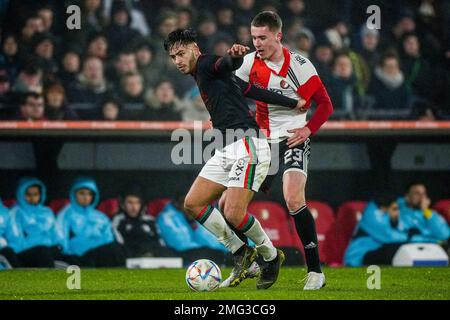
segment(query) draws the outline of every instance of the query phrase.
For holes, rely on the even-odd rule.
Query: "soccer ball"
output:
[[[201,259],[192,263],[188,268],[186,272],[186,282],[190,289],[201,292],[209,291],[213,291],[217,289],[221,282],[222,278],[220,269],[213,261],[206,259]]]

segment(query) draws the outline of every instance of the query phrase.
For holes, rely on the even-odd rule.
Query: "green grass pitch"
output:
[[[381,290],[367,290],[367,280],[370,275],[365,268],[324,268],[327,279],[327,286],[319,291],[303,291],[301,281],[305,275],[305,268],[282,268],[278,282],[270,290],[260,291],[255,289],[256,280],[250,279],[243,282],[239,287],[222,289],[214,292],[200,293],[191,291],[187,286],[184,279],[185,269],[139,270],[113,269],[81,269],[81,290],[69,290],[66,285],[69,275],[63,270],[22,270],[0,271],[0,299],[144,299],[154,299],[161,300],[170,299],[181,300],[212,299],[225,300],[229,299],[248,300],[294,299],[299,300],[322,299],[423,299],[450,299],[450,267],[432,268],[401,268],[381,267]],[[230,269],[222,269],[223,275],[228,276]]]

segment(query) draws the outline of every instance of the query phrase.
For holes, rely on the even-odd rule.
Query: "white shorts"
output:
[[[271,157],[271,153],[269,145],[265,138],[249,137],[245,137],[221,149],[216,149],[215,154],[205,165],[202,169],[199,175],[204,178],[228,187],[238,187],[256,191],[257,193],[269,170]]]

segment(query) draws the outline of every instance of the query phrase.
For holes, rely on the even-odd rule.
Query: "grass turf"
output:
[[[256,280],[250,279],[243,282],[239,287],[222,289],[214,292],[201,293],[193,292],[188,288],[184,279],[185,269],[139,270],[115,269],[81,269],[81,290],[68,290],[66,284],[69,275],[63,270],[20,270],[0,271],[0,299],[139,299],[178,300],[215,299],[224,300],[231,299],[246,300],[297,299],[301,300],[318,299],[430,299],[450,299],[450,267],[434,268],[399,268],[381,267],[381,290],[369,290],[366,285],[369,275],[365,268],[324,268],[327,279],[327,286],[319,291],[303,291],[301,279],[305,276],[305,268],[283,268],[278,281],[270,290],[260,291],[255,289]],[[225,268],[222,273],[227,276],[230,270]]]

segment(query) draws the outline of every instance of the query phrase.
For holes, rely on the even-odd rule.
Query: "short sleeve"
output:
[[[245,55],[243,63],[239,69],[237,69],[235,75],[241,79],[246,82],[249,82],[249,77],[253,62],[254,58],[254,53],[250,53],[250,54]]]

